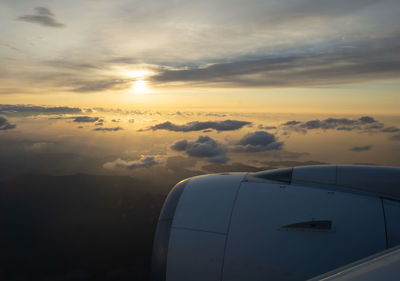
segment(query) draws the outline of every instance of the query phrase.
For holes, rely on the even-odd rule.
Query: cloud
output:
[[[362,123],[375,123],[378,121],[376,120],[372,117],[368,116],[364,116],[360,118],[359,117],[359,121]]]
[[[114,161],[105,163],[102,168],[109,169],[115,169],[120,168],[124,169],[133,170],[139,168],[149,168],[155,165],[163,163],[164,161],[163,159],[157,156],[144,156],[143,154],[139,160],[129,161],[124,160],[119,158]]]
[[[155,125],[149,128],[149,130],[165,130],[177,132],[184,132],[199,131],[209,129],[213,129],[219,131],[228,131],[237,130],[247,125],[251,125],[251,122],[244,121],[230,120],[223,121],[207,121],[205,122],[195,121],[182,125],[177,125],[169,121]]]
[[[232,87],[296,87],[300,86],[307,87],[325,86],[392,78],[400,76],[400,56],[395,46],[400,42],[400,37],[398,34],[391,37],[375,39],[371,38],[350,42],[351,48],[347,48],[349,43],[337,47],[338,43],[332,42],[334,48],[324,52],[317,52],[310,50],[301,53],[283,54],[273,57],[269,57],[249,59],[203,65],[181,69],[163,69],[152,78],[154,83],[172,83],[180,82],[197,86]]]
[[[223,153],[222,147],[219,144],[219,143],[210,137],[206,136],[200,136],[197,140],[193,142],[189,142],[186,149],[186,153],[190,156],[199,157],[212,157],[220,155]]]
[[[225,155],[225,150],[223,146],[218,142],[210,137],[206,136],[199,136],[197,140],[193,141],[181,140],[172,145],[170,149],[177,151],[185,151],[187,155],[193,157],[208,158],[207,161],[215,163],[226,163],[229,159]]]
[[[80,116],[76,117],[75,116],[73,122],[82,123],[91,123],[95,122],[99,120],[99,117]]]
[[[44,115],[56,115],[73,114],[82,113],[82,109],[75,107],[64,107],[66,106],[58,107],[48,107],[44,106],[26,105],[14,105],[0,104],[0,113],[8,115],[21,115],[25,116]]]
[[[258,126],[258,129],[263,130],[273,130],[278,128],[275,126],[265,126],[261,124]]]
[[[400,134],[397,134],[390,136],[390,139],[396,141],[400,141]]]
[[[179,140],[181,141],[177,141],[175,144],[174,143],[171,147],[172,150],[179,151],[185,151],[187,149],[189,142],[186,140]]]
[[[256,152],[272,150],[278,150],[282,148],[284,142],[278,142],[276,138],[273,134],[263,131],[255,131],[257,132],[247,134],[238,141],[233,149],[234,151],[241,152]]]
[[[349,149],[351,151],[357,152],[368,151],[372,149],[373,145],[367,145],[363,146],[355,146]]]
[[[118,126],[119,127],[105,127],[107,128],[99,127],[92,130],[96,131],[106,131],[104,132],[118,131],[123,130],[123,128]]]
[[[381,132],[394,133],[400,132],[400,128],[399,128],[395,126],[389,126],[391,127],[382,128]]]
[[[340,131],[350,131],[354,130],[373,131],[375,130],[384,131],[384,124],[379,122],[372,117],[368,116],[363,116],[357,119],[339,118],[328,118],[323,120],[315,119],[316,120],[302,121],[304,122],[294,120],[286,122],[280,125],[283,128],[305,133],[308,130],[314,130],[318,129],[327,130],[334,129]]]
[[[317,119],[313,120],[305,121],[298,121],[294,120],[283,123],[281,126],[284,130],[289,130],[302,133],[305,133],[309,130],[315,130],[319,129],[326,130],[351,131],[355,130],[358,131],[372,133],[395,133],[400,132],[400,128],[393,126],[388,126],[372,117],[368,116],[363,116],[357,119],[339,118],[329,118],[322,120]]]
[[[31,15],[26,15],[18,17],[18,19],[16,20],[32,23],[37,24],[48,27],[58,28],[62,28],[66,27],[66,25],[57,21],[55,18],[55,16],[48,8],[44,7],[36,7],[35,10],[35,14]]]
[[[12,129],[16,128],[16,125],[14,124],[9,123],[7,119],[4,117],[0,116],[0,130],[3,131]]]
[[[72,91],[75,92],[81,93],[92,92],[96,92],[110,90],[122,90],[130,88],[132,85],[132,79],[110,78],[104,78],[101,80],[76,81],[72,83],[65,82],[67,86],[72,86]]]

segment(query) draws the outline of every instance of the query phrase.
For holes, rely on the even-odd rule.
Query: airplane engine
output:
[[[237,173],[217,174],[194,177],[178,183],[170,192],[165,202],[159,218],[153,247],[152,281],[201,281],[306,280],[334,269],[356,261],[394,246],[400,244],[400,168],[364,166],[321,165],[279,169],[253,173]]]

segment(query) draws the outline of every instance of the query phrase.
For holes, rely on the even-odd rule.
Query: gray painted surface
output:
[[[293,169],[292,181],[297,182],[310,182],[326,184],[336,184],[336,175],[337,165],[321,165],[319,166],[309,166],[297,167]]]
[[[400,245],[400,202],[398,202],[390,200],[383,200],[385,213],[386,227],[387,231],[388,247],[393,247],[399,245]],[[400,280],[400,275],[399,278]]]
[[[396,247],[391,249],[366,258],[349,265],[309,280],[310,281],[348,281],[398,281],[400,274],[400,248]]]
[[[173,227],[178,228],[184,228],[223,233],[227,233],[229,221],[233,205],[238,188],[245,175],[246,174],[232,174],[230,175],[215,175],[196,177],[192,179],[187,185],[181,197],[175,212],[175,216],[173,222]]]
[[[225,242],[226,236],[221,234],[180,229],[172,229],[169,244],[167,268],[167,281],[219,281],[221,276],[221,271],[223,260]]]
[[[376,195],[385,196],[396,199],[400,199],[400,168],[392,167],[387,167],[348,165],[319,165],[317,166],[313,166],[295,167],[293,170],[292,184],[313,184],[315,183],[320,184],[333,185],[363,192],[367,192]]]
[[[233,213],[226,251],[223,281],[256,280],[304,280],[367,256],[385,249],[386,242],[382,203],[379,198],[355,195],[350,193],[330,192],[325,190],[289,185],[285,187],[279,184],[269,184],[244,182],[241,186]],[[282,226],[312,220],[332,220],[333,230],[323,232],[302,230],[286,231],[279,230]]]

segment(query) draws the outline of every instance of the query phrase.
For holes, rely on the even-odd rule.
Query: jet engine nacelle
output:
[[[208,175],[191,178],[178,183],[169,194],[163,207],[159,220],[154,242],[152,273],[152,279],[160,281],[227,281],[260,280],[305,280],[358,260],[396,245],[400,243],[400,169],[387,167],[325,165],[327,166],[309,166],[272,170],[255,173],[237,173]]]

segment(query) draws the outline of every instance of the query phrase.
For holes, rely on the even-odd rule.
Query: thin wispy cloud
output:
[[[350,151],[358,152],[367,151],[371,150],[373,146],[374,145],[367,145],[363,146],[355,146],[351,148],[350,147]]]
[[[124,160],[119,158],[114,161],[105,163],[102,168],[109,169],[125,169],[132,170],[140,168],[149,168],[155,165],[160,164],[164,162],[164,159],[158,156],[143,156],[143,154],[139,160],[130,161]]]
[[[62,28],[66,27],[66,25],[62,23],[57,21],[54,14],[49,8],[43,7],[36,7],[35,9],[35,13],[33,14],[24,15],[17,18],[17,20],[32,23],[37,24],[48,27],[57,28]]]
[[[53,107],[55,106],[48,106],[26,105],[18,105],[0,104],[0,113],[10,115],[22,115],[26,116],[45,115],[56,115],[75,114],[82,113],[83,109],[77,107],[59,106]]]
[[[123,128],[118,126],[119,127],[99,127],[92,129],[95,131],[110,132],[114,132],[118,131],[123,130]]]

